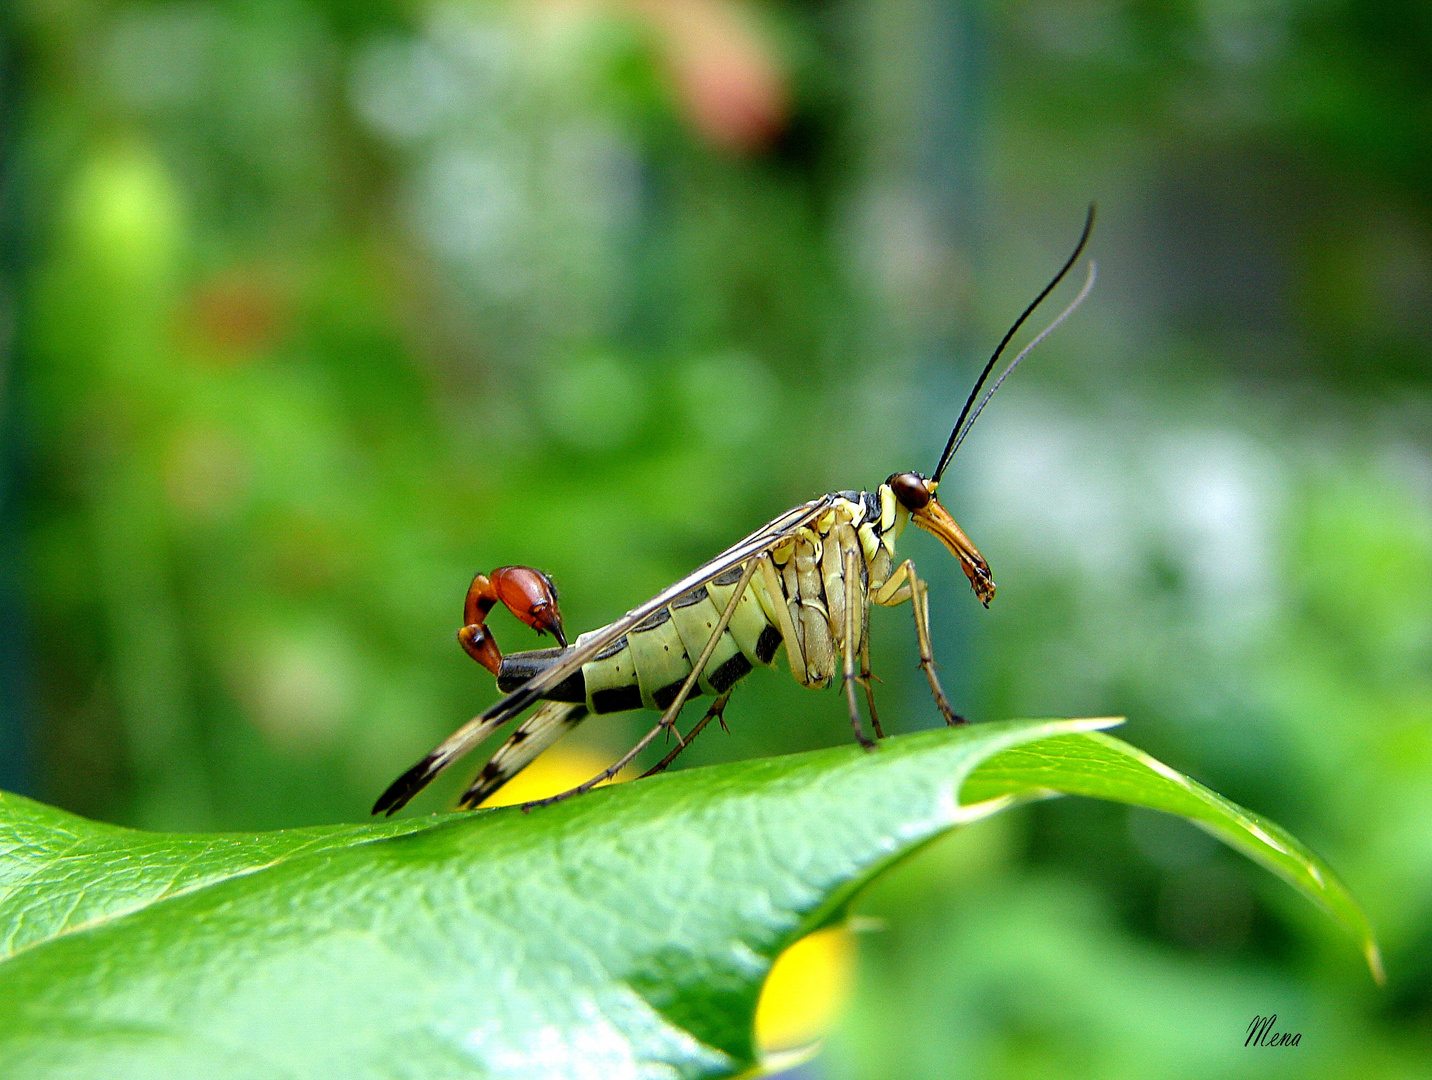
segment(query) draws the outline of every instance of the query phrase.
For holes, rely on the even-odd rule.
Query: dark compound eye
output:
[[[914,511],[924,507],[931,501],[932,493],[924,478],[914,473],[893,474],[887,481],[896,497],[907,510]]]

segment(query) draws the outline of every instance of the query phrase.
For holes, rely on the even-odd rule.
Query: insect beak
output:
[[[936,536],[957,558],[979,600],[987,606],[995,594],[996,589],[988,564],[951,516],[936,499],[932,498],[926,506],[911,513],[911,517],[917,525]]]

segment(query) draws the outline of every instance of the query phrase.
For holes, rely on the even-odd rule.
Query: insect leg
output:
[[[460,799],[459,807],[466,808],[478,806],[514,777],[550,746],[586,718],[589,712],[584,705],[556,702],[545,702],[516,728],[508,739],[492,756]]]
[[[837,525],[833,532],[841,547],[842,555],[853,554],[858,576],[851,577],[847,568],[842,570],[844,586],[841,590],[846,605],[859,604],[858,613],[863,623],[859,639],[860,674],[857,682],[863,687],[867,701],[871,723],[877,739],[884,737],[873,694],[873,677],[870,666],[869,613],[871,598],[869,587],[869,576],[858,534],[850,526]]]
[[[724,710],[733,691],[729,690],[716,698],[703,717],[687,734],[683,743],[669,751],[662,761],[642,774],[641,778],[652,776],[665,770],[687,745],[689,745],[713,718],[718,720],[724,730],[726,729],[724,719]]]
[[[845,596],[845,622],[842,645],[843,659],[842,684],[847,701],[851,723],[858,743],[867,750],[874,748],[875,743],[866,737],[862,729],[855,691],[855,657],[859,633],[857,615],[860,606],[857,602],[857,557],[854,550],[847,548],[845,552],[844,574]]]
[[[793,675],[800,684],[806,685],[807,667],[804,651],[789,609],[785,588],[770,556],[764,555],[757,560],[765,590],[771,605],[766,615],[774,617],[773,621],[780,633],[787,649],[787,656]]]
[[[967,723],[964,718],[955,713],[944,693],[936,673],[929,630],[928,587],[917,575],[912,561],[906,560],[901,569],[906,570],[911,591],[912,610],[915,622],[921,667],[927,677],[933,697],[947,724],[951,726]]]
[[[603,781],[614,776],[623,768],[662,731],[673,725],[677,716],[705,668],[727,628],[742,596],[754,576],[758,565],[764,562],[764,557],[748,559],[741,577],[700,655],[694,662],[691,670],[674,699],[663,714],[659,722],[613,765],[596,777],[570,790],[548,798],[523,804],[524,811],[558,802],[575,795],[584,793]],[[678,751],[687,743],[678,737]]]
[[[870,661],[869,642],[868,637],[862,643],[860,655],[861,669],[859,681],[864,686],[871,723],[878,740],[885,738],[876,707],[873,691],[873,683],[874,677],[871,670]]]
[[[906,559],[871,597],[874,602],[883,606],[894,607],[911,598],[910,580],[914,577],[913,563]]]

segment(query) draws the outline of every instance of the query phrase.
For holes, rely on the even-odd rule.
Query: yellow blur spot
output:
[[[582,784],[612,764],[612,760],[588,751],[557,746],[544,753],[480,805],[485,808],[513,805],[555,795]],[[632,769],[628,769],[619,774],[615,782],[623,782],[633,777]],[[604,781],[602,786],[615,781]]]
[[[778,957],[767,978],[758,1003],[755,1020],[756,1042],[762,1054],[767,1056],[811,1044],[828,1032],[849,998],[853,980],[855,950],[852,932],[844,927],[831,927],[816,932],[798,941]]]

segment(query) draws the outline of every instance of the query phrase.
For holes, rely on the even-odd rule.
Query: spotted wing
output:
[[[653,613],[729,569],[776,546],[797,529],[813,520],[832,504],[837,495],[827,495],[783,513],[646,602],[595,633],[451,735],[392,784],[378,799],[371,813],[395,813],[451,763],[489,736],[495,729],[516,716],[583,666],[587,661]]]

